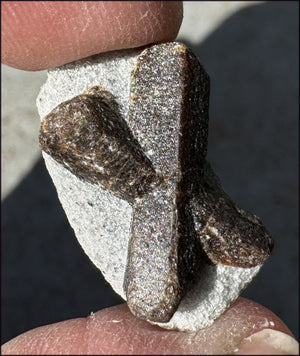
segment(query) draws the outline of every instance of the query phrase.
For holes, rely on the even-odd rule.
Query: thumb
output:
[[[244,298],[239,298],[228,310],[209,327],[192,333],[165,330],[134,317],[130,312],[126,304],[102,310],[85,318],[75,319],[38,328],[25,333],[3,345],[1,354],[231,354],[235,353],[256,354],[298,354],[298,344],[285,324],[275,315],[270,311],[262,306]],[[264,337],[252,336],[252,343],[248,337],[260,332]],[[265,336],[268,333],[273,333],[272,337]],[[268,345],[262,340],[268,340]]]

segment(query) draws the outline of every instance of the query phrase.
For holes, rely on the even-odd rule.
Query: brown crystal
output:
[[[91,88],[86,92],[59,105],[41,121],[40,144],[43,150],[79,178],[99,186],[131,204],[133,209],[127,264],[124,281],[124,288],[130,310],[139,318],[157,322],[168,322],[184,296],[200,276],[204,264],[222,264],[246,268],[262,264],[270,254],[273,244],[271,237],[257,216],[239,208],[222,189],[217,178],[206,161],[209,101],[209,77],[195,56],[185,45],[178,43],[165,43],[147,48],[140,53],[131,77],[128,117],[122,117],[117,103],[112,94],[100,86]]]

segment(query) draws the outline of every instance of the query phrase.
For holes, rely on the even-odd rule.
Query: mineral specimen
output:
[[[220,279],[227,289],[236,288],[219,307],[212,307],[208,320],[195,326],[205,326],[223,311],[228,304],[238,296],[238,291],[246,285],[272,251],[273,242],[266,229],[256,216],[239,208],[222,190],[218,180],[206,160],[208,125],[209,77],[192,52],[181,43],[165,43],[140,50],[134,58],[131,53],[125,52],[130,69],[129,91],[122,89],[129,102],[124,105],[122,96],[113,94],[116,79],[112,76],[110,87],[104,87],[103,78],[84,92],[61,103],[42,119],[40,134],[40,144],[46,159],[48,154],[60,165],[66,169],[84,184],[91,184],[93,190],[102,197],[105,192],[129,204],[131,217],[129,231],[123,230],[129,241],[126,263],[121,262],[119,267],[124,269],[123,287],[129,308],[138,317],[165,326],[180,307],[186,312],[184,302],[200,288],[199,300],[201,305],[215,286],[211,285],[216,278]],[[230,276],[230,267],[245,278],[238,286],[230,285]],[[192,330],[194,326],[181,328],[176,322],[167,327]],[[63,199],[65,210],[70,210]],[[79,227],[77,235],[82,234]],[[110,64],[116,59],[111,57]]]
[[[139,144],[132,134],[124,120],[119,113],[118,106],[111,93],[100,87],[94,87],[85,93],[63,103],[55,109],[42,121],[40,133],[40,144],[42,149],[80,178],[95,184],[99,184],[103,189],[107,189],[120,198],[133,203],[135,198],[141,196],[151,189],[159,181],[151,162],[143,152]]]

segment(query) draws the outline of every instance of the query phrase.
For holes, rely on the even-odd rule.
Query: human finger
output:
[[[139,47],[147,44],[171,41],[175,39],[180,27],[182,19],[182,1],[176,1],[46,1],[9,1],[2,3],[2,63],[24,70],[38,70],[55,67],[85,57],[102,52],[120,49]]]
[[[38,328],[25,333],[3,345],[2,354],[141,354],[230,354],[234,353],[265,354],[297,354],[297,344],[287,326],[275,315],[269,310],[258,304],[240,297],[228,310],[209,327],[192,333],[165,330],[134,317],[130,312],[126,304],[102,310],[85,318],[74,319]],[[268,344],[268,338],[261,338],[257,341],[251,342],[249,336],[257,335],[263,331],[275,331],[275,338],[280,339],[277,343],[272,338],[272,344]],[[282,338],[286,342],[281,342]]]

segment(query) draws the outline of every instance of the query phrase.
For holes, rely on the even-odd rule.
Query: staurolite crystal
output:
[[[206,160],[208,125],[209,91],[209,77],[194,55],[185,45],[178,43],[166,43],[147,48],[140,53],[131,74],[128,114],[123,116],[114,97],[107,89],[100,86],[93,87],[82,94],[60,104],[42,120],[40,135],[41,148],[80,179],[95,184],[131,204],[133,211],[124,286],[129,308],[137,317],[154,322],[168,322],[176,311],[180,302],[185,295],[200,278],[205,265],[219,264],[245,268],[261,265],[270,254],[273,244],[268,232],[256,216],[239,208],[224,192]]]
[[[132,134],[125,121],[121,116],[118,106],[112,94],[101,87],[94,87],[82,94],[61,104],[56,108],[42,121],[39,140],[42,148],[56,160],[61,163],[78,177],[95,184],[99,184],[103,189],[107,189],[117,196],[134,204],[135,198],[142,196],[160,182],[151,162],[144,153],[142,148]]]

